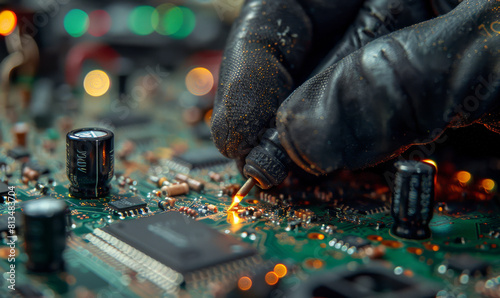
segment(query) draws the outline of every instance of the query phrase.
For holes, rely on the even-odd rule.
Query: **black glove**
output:
[[[399,154],[409,146],[429,137],[436,128],[469,124],[482,118],[490,124],[496,120],[494,116],[484,117],[485,113],[495,110],[499,87],[499,37],[500,27],[499,2],[491,0],[465,1],[446,15],[421,23],[432,16],[432,6],[423,1],[384,0],[374,1],[249,1],[242,10],[242,15],[233,28],[223,62],[212,124],[214,141],[223,154],[241,161],[259,141],[259,136],[272,125],[278,109],[277,124],[281,142],[294,162],[313,174],[325,174],[342,167],[357,168],[375,164]],[[317,75],[303,82],[313,68]],[[302,83],[293,93],[288,93]]]

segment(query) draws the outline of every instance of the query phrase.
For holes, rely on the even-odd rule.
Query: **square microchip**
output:
[[[208,267],[214,266],[251,256],[256,254],[255,250],[231,236],[219,232],[202,223],[177,212],[167,212],[130,221],[125,221],[105,227],[102,231],[125,243],[162,264],[182,274],[189,273]]]
[[[220,153],[215,147],[210,147],[206,148],[198,149],[191,150],[179,156],[174,157],[173,160],[181,163],[189,168],[203,168],[231,162],[231,159],[227,158]]]
[[[141,199],[137,197],[133,197],[129,198],[121,199],[120,200],[109,202],[108,205],[114,210],[118,212],[123,212],[147,207],[147,203]]]

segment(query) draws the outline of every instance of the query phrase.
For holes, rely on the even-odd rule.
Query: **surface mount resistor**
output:
[[[172,196],[183,195],[189,193],[189,187],[187,183],[181,183],[177,184],[174,184],[162,187],[161,190],[163,196]]]

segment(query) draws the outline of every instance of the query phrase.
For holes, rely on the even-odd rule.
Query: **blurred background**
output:
[[[184,142],[192,136],[198,141],[209,141],[210,135],[208,127],[223,48],[231,24],[239,12],[242,0],[121,1],[27,0],[23,1],[0,1],[0,63],[1,75],[0,98],[0,138],[14,146],[26,146],[25,142],[42,145],[46,151],[56,150],[58,138],[72,128],[86,126],[102,126],[116,131],[127,130],[127,135],[158,138],[159,134],[181,136]],[[175,148],[180,151],[189,146],[181,142]]]

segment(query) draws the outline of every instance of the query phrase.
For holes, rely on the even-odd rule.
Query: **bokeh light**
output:
[[[109,14],[104,10],[94,10],[96,11],[92,11],[89,15],[89,22],[88,33],[93,36],[98,37],[102,36],[109,32],[109,31],[111,27],[111,18]]]
[[[238,281],[238,288],[243,291],[245,291],[249,290],[252,286],[252,281],[249,277],[243,276],[245,277],[241,277]]]
[[[284,277],[287,273],[287,267],[283,264],[278,264],[274,266],[274,271],[279,278],[280,278]]]
[[[196,25],[196,17],[192,10],[186,7],[179,6],[178,8],[181,10],[182,16],[182,24],[179,29],[175,32],[171,34],[171,37],[177,39],[183,39],[190,35],[194,29]],[[167,17],[168,19],[168,14]]]
[[[470,173],[466,171],[459,171],[456,175],[458,181],[463,184],[467,184],[471,179],[472,177]]]
[[[267,284],[273,286],[271,285],[276,285],[278,283],[279,279],[278,275],[273,271],[269,272],[265,275],[265,280]]]
[[[156,17],[156,11],[154,7],[150,6],[138,6],[133,9],[129,17],[128,22],[129,27],[132,32],[138,35],[148,35],[152,33],[157,25],[153,22],[158,22],[158,17]]]
[[[87,30],[89,26],[89,16],[83,11],[79,9],[71,9],[66,15],[64,19],[64,27],[68,34],[74,37],[79,37],[83,35]]]
[[[167,35],[175,39],[183,39],[190,35],[196,26],[196,17],[192,10],[183,6],[177,6],[169,3],[158,6],[152,16],[154,28],[159,34]]]
[[[109,89],[111,84],[109,76],[105,72],[101,70],[92,70],[85,76],[83,84],[85,90],[90,96],[96,97],[104,95]]]
[[[186,86],[188,91],[194,95],[199,96],[205,95],[210,92],[214,85],[214,78],[212,74],[208,69],[202,67],[198,67],[191,70],[187,75],[185,80]]]
[[[5,10],[0,13],[0,35],[6,36],[12,33],[14,30],[16,26],[17,22],[17,18],[15,13],[9,10]]]
[[[491,179],[483,179],[481,183],[482,187],[488,192],[492,191],[495,187],[495,182]]]

